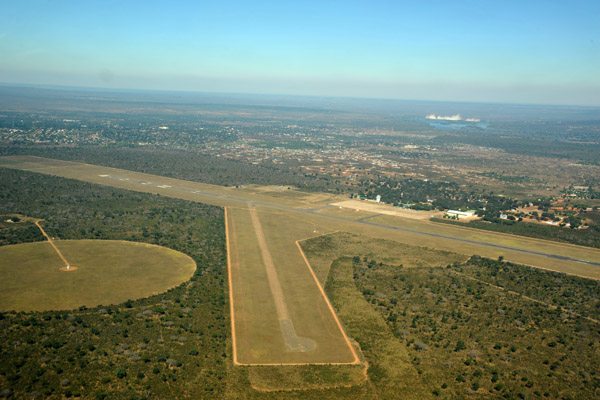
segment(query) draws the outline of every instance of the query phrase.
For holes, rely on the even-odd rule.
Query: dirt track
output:
[[[283,293],[271,255],[267,245],[266,241],[256,209],[250,207],[249,211],[253,224],[264,265],[266,269],[267,276],[277,311],[278,316],[280,320],[289,320],[290,318],[288,310],[285,302]]]
[[[61,269],[66,271],[70,266],[70,265],[66,259],[59,250],[51,239],[44,230],[39,223],[41,221],[37,220],[35,223],[42,233],[43,234],[54,249],[65,265],[65,269]]]

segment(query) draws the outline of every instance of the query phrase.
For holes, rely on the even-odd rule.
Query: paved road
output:
[[[327,216],[331,218],[342,219],[347,221],[351,221],[356,223],[374,226],[403,232],[422,235],[430,237],[441,238],[458,242],[485,246],[504,250],[508,250],[522,253],[546,257],[559,260],[575,262],[600,267],[600,262],[596,262],[580,259],[554,254],[524,249],[474,240],[428,232],[413,230],[406,228],[398,227],[361,220],[358,221],[334,216]]]
[[[387,225],[369,221],[364,218],[358,220],[335,215],[322,214],[317,212],[333,206],[324,206],[307,209],[290,207],[262,201],[251,200],[239,197],[227,195],[217,194],[209,192],[145,181],[135,180],[114,175],[103,175],[103,177],[136,183],[143,185],[201,195],[218,199],[224,199],[247,204],[249,203],[255,206],[262,206],[296,213],[313,215],[323,218],[327,218],[357,224],[367,225],[402,232],[436,238],[444,239],[461,243],[485,246],[498,249],[545,257],[557,260],[575,262],[588,265],[600,267],[600,262],[597,262],[549,253],[542,252],[480,241],[430,232],[426,232],[407,228]]]

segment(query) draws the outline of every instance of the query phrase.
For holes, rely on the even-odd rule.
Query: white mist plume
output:
[[[463,119],[460,114],[458,114],[450,116],[444,116],[432,114],[430,114],[425,117],[428,119],[442,120],[455,121],[459,121],[463,120]],[[474,118],[468,118],[464,121],[471,122],[478,122],[481,120]]]

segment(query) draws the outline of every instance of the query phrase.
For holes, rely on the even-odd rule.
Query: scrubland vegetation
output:
[[[300,242],[363,363],[357,366],[233,366],[228,295],[227,259],[222,209],[181,200],[111,188],[56,177],[0,168],[0,246],[45,240],[32,221],[40,218],[49,236],[62,239],[108,239],[152,243],[189,254],[199,266],[190,280],[168,291],[137,300],[66,310],[31,312],[0,310],[0,398],[168,399],[173,398],[290,399],[487,398],[526,399],[584,399],[600,397],[600,287],[598,281],[482,258],[340,232]],[[4,109],[0,118],[0,155],[31,155],[83,162],[223,186],[272,185],[370,198],[415,209],[475,209],[483,220],[467,222],[467,226],[600,248],[598,109],[499,105],[352,101],[281,102],[269,98],[243,99],[126,94],[74,96],[65,91],[4,88],[0,96]],[[431,121],[424,117],[431,112],[448,114],[456,107],[482,121],[475,124]],[[523,208],[540,208],[523,215]]]
[[[19,313],[4,310],[0,316],[0,352],[3,362],[0,367],[0,384],[3,396],[49,398],[79,397],[87,398],[174,398],[186,395],[197,398],[223,397],[227,362],[228,310],[226,306],[226,269],[222,210],[209,206],[97,186],[68,180],[0,168],[4,188],[0,205],[2,214],[12,212],[44,219],[49,234],[63,239],[72,238],[122,239],[158,244],[180,250],[193,257],[199,266],[191,280],[165,293],[118,305],[100,306],[90,309],[84,307],[74,310]],[[12,232],[18,241],[36,240],[25,226]]]
[[[468,396],[518,398],[555,398],[572,399],[597,397],[600,392],[599,360],[600,352],[598,281],[472,256],[468,262],[434,267],[383,263],[367,256],[355,255],[335,259],[330,270],[327,289],[350,335],[358,341],[369,364],[369,377],[380,393],[409,393],[410,398],[425,397],[460,398]],[[307,254],[313,257],[329,245],[326,237],[311,240]]]

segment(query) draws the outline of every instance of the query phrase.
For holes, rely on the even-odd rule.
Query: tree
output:
[[[459,340],[456,345],[455,349],[453,350],[456,352],[467,349],[466,348],[466,346],[464,342],[465,341]]]

